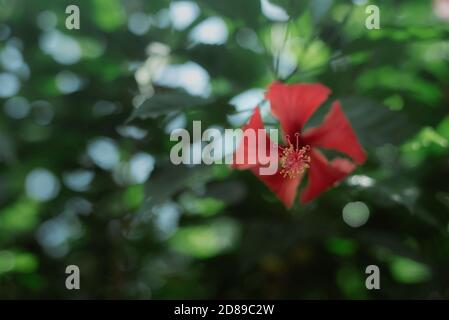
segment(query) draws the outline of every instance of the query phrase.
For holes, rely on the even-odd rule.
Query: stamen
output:
[[[295,133],[296,143],[296,149],[299,149],[299,138],[300,134],[299,133]]]
[[[284,147],[285,148],[279,147],[282,152],[280,159],[281,169],[280,173],[284,178],[288,177],[292,179],[302,174],[306,169],[310,167],[311,158],[308,154],[311,146],[307,145],[300,147],[299,137],[300,137],[299,133],[295,133],[295,146],[291,143],[289,134],[285,136],[288,146]]]
[[[285,138],[288,143],[288,145],[291,145],[290,136],[288,134],[284,136],[286,137]]]

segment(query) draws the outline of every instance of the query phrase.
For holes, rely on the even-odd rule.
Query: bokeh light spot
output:
[[[197,4],[191,1],[178,1],[174,2],[171,2],[170,7],[170,18],[172,22],[173,27],[178,30],[182,30],[189,26],[195,19],[199,16],[200,10]]]
[[[209,84],[210,77],[206,70],[199,65],[193,62],[186,62],[188,63],[177,65],[169,65],[159,70],[155,75],[154,82],[160,85],[170,87],[182,87],[189,93],[193,95],[199,95],[205,97],[209,96],[211,91],[210,82]]]
[[[142,183],[146,181],[150,175],[154,168],[155,160],[150,154],[145,153],[141,152],[133,156],[130,161],[130,173],[132,181],[136,183]]]
[[[356,202],[347,203],[343,209],[343,218],[344,222],[350,226],[355,228],[364,225],[367,221],[369,217],[370,213],[368,206],[363,202],[360,201]]]
[[[189,36],[193,42],[201,43],[213,45],[217,45],[222,44],[226,42],[228,37],[228,31],[227,27],[225,23],[222,18],[216,17],[210,17],[203,21],[192,30]]]
[[[0,56],[0,61],[2,65],[6,70],[13,71],[20,70],[20,69],[23,65],[24,64],[22,54],[16,47],[9,45],[8,45],[1,51]]]
[[[0,274],[5,273],[10,271],[14,268],[15,262],[15,258],[13,254],[9,251],[4,250],[0,251]]]
[[[261,0],[261,5],[262,13],[269,19],[275,21],[286,22],[289,18],[289,16],[283,8],[277,5],[273,4],[267,0]]]
[[[105,170],[110,170],[114,168],[119,162],[119,151],[117,146],[114,141],[108,138],[98,138],[88,144],[88,154],[95,164],[101,168]]]
[[[4,109],[5,113],[9,116],[14,119],[20,119],[25,118],[28,114],[30,110],[30,105],[27,99],[23,97],[16,96],[9,99],[5,102]]]
[[[9,73],[0,73],[0,96],[1,98],[5,98],[10,97],[16,94],[19,90],[21,85],[19,80],[17,76],[13,74]]]
[[[39,43],[40,47],[43,51],[51,56],[56,61],[61,64],[69,65],[78,62],[81,58],[81,48],[77,41],[71,37],[64,34],[56,30],[52,30],[44,33],[41,37]]]
[[[26,192],[28,196],[36,200],[41,201],[47,201],[53,199],[58,195],[60,188],[59,182],[53,173],[46,169],[42,168],[37,168],[28,173],[26,178],[25,185]]]
[[[56,27],[57,23],[57,18],[56,14],[52,11],[47,10],[39,13],[36,20],[38,27],[45,31],[51,30],[52,29]]]
[[[63,181],[66,186],[74,191],[78,191],[79,192],[88,190],[89,186],[89,185],[92,181],[94,177],[94,172],[87,170],[80,169],[80,170],[73,171],[71,172],[65,173],[63,177]]]
[[[56,85],[60,92],[65,93],[65,94],[72,93],[79,90],[82,84],[82,81],[80,77],[74,73],[70,71],[62,71],[57,74],[56,79]]]
[[[142,35],[146,33],[150,28],[151,24],[150,19],[145,13],[141,12],[134,12],[136,13],[132,13],[129,17],[128,24],[128,29],[133,33],[137,35]]]

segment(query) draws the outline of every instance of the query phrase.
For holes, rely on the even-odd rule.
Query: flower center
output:
[[[310,167],[311,158],[308,154],[310,148],[309,144],[302,147],[299,146],[299,133],[295,133],[296,142],[295,146],[291,143],[289,135],[286,135],[286,139],[288,142],[288,146],[281,148],[282,152],[280,159],[281,170],[280,173],[284,178],[288,177],[292,179],[297,177],[302,174],[306,169]]]

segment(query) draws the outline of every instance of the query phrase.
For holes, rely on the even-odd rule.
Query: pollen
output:
[[[304,171],[310,167],[311,159],[308,153],[310,149],[310,145],[301,146],[300,148],[299,141],[299,134],[295,133],[296,143],[295,145],[292,144],[288,135],[285,137],[288,142],[288,146],[282,148],[282,153],[280,159],[281,170],[280,173],[284,178],[288,178],[293,179],[304,173]]]

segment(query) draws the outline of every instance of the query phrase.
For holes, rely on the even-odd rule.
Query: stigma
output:
[[[303,174],[305,170],[310,167],[311,159],[308,154],[310,149],[310,145],[300,146],[299,141],[299,133],[296,133],[295,136],[296,142],[294,146],[291,142],[289,135],[286,135],[286,139],[289,145],[285,147],[280,147],[282,152],[280,158],[280,162],[281,168],[280,173],[284,178],[288,178],[292,179],[297,177]]]

